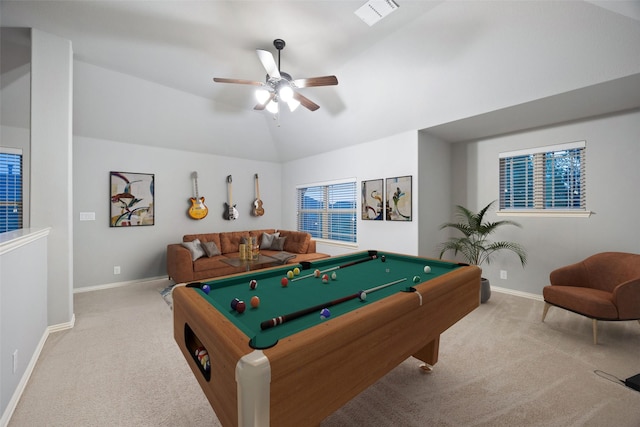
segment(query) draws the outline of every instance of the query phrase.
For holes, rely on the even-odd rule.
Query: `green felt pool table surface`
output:
[[[254,271],[239,275],[202,282],[211,288],[208,294],[198,288],[200,295],[225,316],[248,337],[252,348],[268,348],[277,344],[278,340],[365,306],[399,292],[412,292],[415,284],[428,281],[459,268],[459,264],[385,252],[369,251],[319,260],[305,265],[291,264],[279,268]],[[308,314],[264,330],[260,326],[262,322],[312,307],[326,305],[332,315],[327,319],[321,319],[320,308]],[[326,304],[347,296],[353,296],[361,291],[392,283],[397,283],[368,293],[364,302],[358,296],[334,305]],[[231,302],[235,297],[246,303],[246,309],[242,314],[231,308]],[[285,288],[280,281],[296,267],[300,269],[300,274],[289,280]],[[321,278],[312,275],[317,268],[329,276],[328,282],[324,283]],[[259,307],[253,308],[249,302],[256,295],[260,300]],[[257,281],[257,288],[251,289],[249,283],[252,279]],[[425,273],[424,266],[429,266],[432,271]],[[347,265],[353,262],[359,262],[354,265]],[[333,272],[337,278],[332,279]]]

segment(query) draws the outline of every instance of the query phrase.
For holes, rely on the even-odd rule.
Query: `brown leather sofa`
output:
[[[257,230],[184,235],[183,243],[169,244],[166,256],[168,277],[178,283],[183,283],[212,278],[246,271],[246,266],[233,266],[223,261],[229,258],[240,258],[239,246],[246,239],[253,237],[257,238],[258,244],[264,247],[260,249],[261,254],[279,258],[281,263],[293,264],[305,261],[310,261],[329,257],[329,255],[316,252],[316,241],[312,239],[309,233],[294,231],[268,229]],[[273,249],[265,248],[262,240],[264,235],[274,236],[275,232],[279,233],[281,247]],[[196,238],[202,244],[214,249],[213,255],[209,256],[204,250],[193,252],[183,244],[199,249],[200,245],[192,245]],[[279,264],[277,263],[263,265],[262,269]]]
[[[609,321],[640,320],[640,254],[616,252],[605,252],[593,255],[580,262],[554,270],[550,275],[550,285],[543,288],[543,295],[545,303],[542,319],[544,321],[550,306],[553,305],[582,315],[592,319],[594,344],[597,344],[597,320]]]

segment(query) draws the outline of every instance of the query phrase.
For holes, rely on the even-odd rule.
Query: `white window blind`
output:
[[[18,149],[0,147],[0,233],[20,229],[22,228],[23,195],[22,188],[22,151]]]
[[[500,180],[500,210],[520,210],[524,209],[541,211],[550,210],[586,210],[586,141],[577,142],[503,153],[499,154]]]
[[[357,213],[356,198],[356,180],[352,181],[297,187],[297,230],[310,233],[315,238],[345,242],[356,242],[356,217]]]

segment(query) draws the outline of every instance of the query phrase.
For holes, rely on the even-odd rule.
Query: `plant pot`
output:
[[[485,278],[481,278],[480,299],[480,303],[484,303],[488,301],[490,299],[491,293],[490,282],[489,280]]]

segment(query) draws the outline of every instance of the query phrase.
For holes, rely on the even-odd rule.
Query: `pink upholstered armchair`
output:
[[[543,288],[543,295],[545,303],[542,319],[544,321],[550,306],[553,305],[582,315],[592,319],[594,344],[597,344],[597,320],[610,321],[636,320],[640,321],[640,255],[636,254],[617,252],[606,252],[591,256],[580,262],[554,270],[550,275],[550,285]]]

